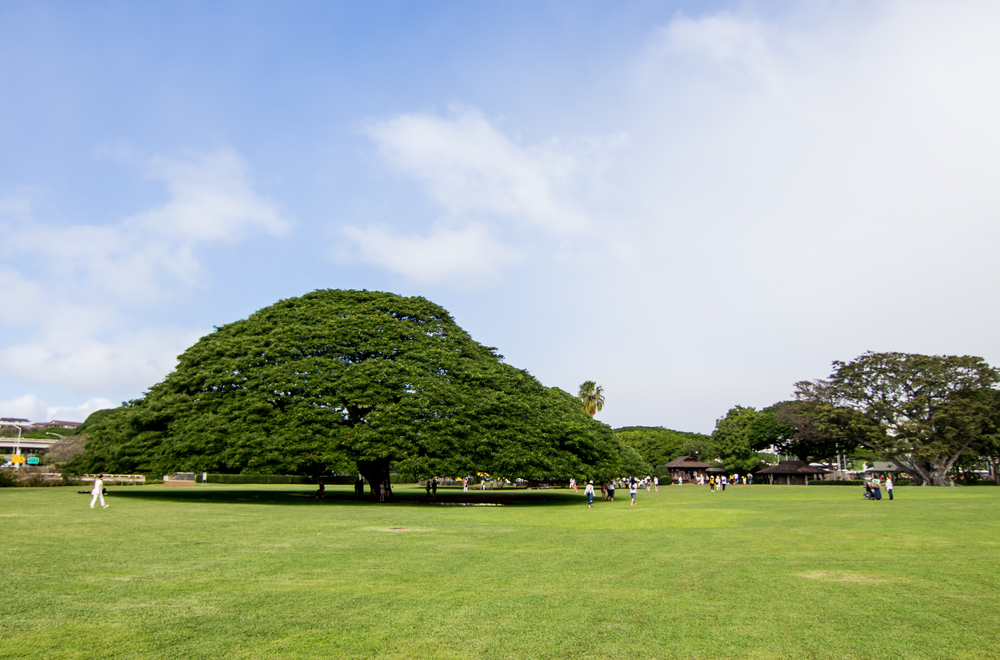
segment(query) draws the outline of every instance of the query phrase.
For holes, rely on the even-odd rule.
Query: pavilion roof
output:
[[[790,460],[786,461],[780,461],[778,465],[767,468],[756,472],[756,474],[828,474],[829,470],[824,469],[811,466],[803,461],[795,460]]]
[[[668,469],[702,469],[709,468],[710,466],[689,456],[681,456],[665,464]]]

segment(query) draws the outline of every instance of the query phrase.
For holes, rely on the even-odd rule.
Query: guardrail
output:
[[[145,475],[118,475],[113,474],[101,476],[106,486],[115,484],[120,485],[145,485]],[[79,481],[87,481],[92,482],[100,475],[84,475],[79,477]]]

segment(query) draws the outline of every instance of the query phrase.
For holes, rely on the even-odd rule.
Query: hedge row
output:
[[[315,479],[303,476],[287,475],[255,475],[233,474],[213,474],[209,473],[207,476],[207,483],[232,484],[311,484],[316,483]],[[331,483],[328,478],[327,483]]]
[[[216,474],[208,473],[206,483],[236,484],[317,484],[319,477],[315,477],[291,475],[272,475]],[[332,475],[322,477],[327,485],[353,485],[357,479],[357,475]],[[415,483],[415,478],[410,475],[398,475],[392,474],[391,483]],[[200,474],[196,480],[201,481]]]

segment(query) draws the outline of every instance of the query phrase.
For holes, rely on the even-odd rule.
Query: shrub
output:
[[[261,475],[231,474],[208,474],[208,483],[232,484],[313,484],[317,480],[311,477],[291,475]],[[326,483],[331,483],[328,478]]]
[[[40,471],[36,470],[30,470],[22,477],[19,485],[30,487],[39,487],[49,485]]]
[[[83,454],[85,441],[84,436],[66,436],[65,438],[56,442],[51,446],[44,459],[47,464],[56,465],[66,463]]]
[[[0,469],[0,487],[11,487],[17,485],[17,477],[13,469],[5,468]]]

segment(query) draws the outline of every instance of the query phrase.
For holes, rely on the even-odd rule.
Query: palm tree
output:
[[[579,396],[585,410],[592,416],[598,411],[602,410],[605,402],[605,398],[603,394],[603,387],[598,385],[593,381],[587,381],[580,385]]]

